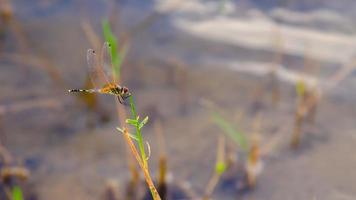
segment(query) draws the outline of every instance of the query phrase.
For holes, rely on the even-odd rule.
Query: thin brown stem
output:
[[[161,200],[161,199],[154,185],[149,172],[142,160],[139,153],[138,152],[136,147],[132,141],[129,135],[127,128],[124,128],[124,137],[133,155],[138,163],[140,167],[143,172],[145,180],[151,192],[152,196],[154,200]]]
[[[138,185],[139,181],[139,173],[135,164],[135,163],[134,159],[130,156],[130,152],[128,144],[126,142],[126,158],[128,163],[128,167],[131,173],[131,189],[134,190],[135,190]],[[127,114],[125,110],[121,107],[119,102],[116,99],[117,111],[119,119],[119,122],[122,128],[126,126],[125,118],[126,119]]]
[[[216,169],[218,167],[216,166],[214,171],[213,175],[209,181],[204,194],[203,200],[209,200],[216,187],[219,181],[222,174]],[[220,136],[218,140],[218,144],[216,160],[216,165],[222,164],[226,165],[225,164],[225,138],[222,136]]]
[[[166,183],[167,165],[165,142],[163,135],[162,125],[160,120],[157,120],[155,124],[155,132],[157,137],[160,155],[159,164],[159,170],[158,185],[165,185]]]

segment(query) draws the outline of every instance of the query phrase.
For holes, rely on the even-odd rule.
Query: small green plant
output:
[[[24,198],[23,199],[23,194],[22,189],[18,186],[14,186],[12,190],[12,200],[23,200]]]
[[[143,171],[144,177],[154,200],[159,200],[161,199],[154,185],[149,172],[149,167],[147,162],[148,158],[145,151],[143,139],[141,132],[141,130],[148,121],[148,117],[147,116],[141,121],[139,116],[138,116],[132,95],[129,98],[131,110],[131,118],[126,119],[125,122],[135,128],[135,134],[130,134],[124,124],[120,124],[124,127],[123,128],[117,127],[117,130],[121,132],[124,136],[127,143],[132,153],[139,165],[142,171]],[[109,21],[106,19],[102,21],[102,26],[103,34],[105,39],[111,46],[111,51],[112,65],[114,77],[116,81],[120,80],[121,71],[121,67],[126,53],[126,46],[124,46],[119,50],[118,42],[117,38],[112,31]],[[132,139],[137,142],[139,152],[138,152],[134,142],[133,143]],[[117,112],[125,112],[119,108]],[[148,149],[150,155],[150,148],[147,142]],[[122,115],[119,113],[119,116],[124,116]]]
[[[249,142],[246,136],[241,132],[234,129],[233,125],[228,122],[222,116],[215,112],[213,115],[214,122],[222,129],[223,129],[226,134],[235,141],[235,143],[242,149],[242,153],[246,155],[245,165],[244,172],[246,175],[246,182],[245,186],[251,189],[255,187],[257,177],[262,170],[262,163],[260,159],[260,148],[259,141],[258,137],[252,138]],[[218,177],[226,170],[228,170],[232,163],[227,164],[218,159],[215,168],[215,176]],[[258,132],[259,122],[259,115],[257,115],[255,125],[256,133]]]
[[[302,80],[301,80],[297,82],[295,87],[296,89],[297,96],[300,98],[303,98],[305,95],[306,89],[305,82]]]
[[[117,130],[118,130],[124,134],[132,152],[134,155],[141,168],[144,173],[145,178],[149,188],[152,196],[154,200],[159,200],[161,199],[154,185],[149,173],[148,158],[145,151],[143,139],[142,135],[141,130],[148,121],[148,117],[146,116],[141,122],[137,113],[135,105],[132,96],[130,96],[130,103],[132,118],[130,119],[126,119],[126,123],[133,126],[135,129],[136,134],[135,135],[129,134],[126,128],[119,128],[118,126]],[[131,139],[133,139],[137,142],[140,152],[140,156],[136,149]]]
[[[294,125],[292,136],[291,145],[291,147],[295,149],[299,146],[301,138],[302,131],[302,127],[305,115],[307,100],[306,96],[307,90],[305,82],[302,80],[300,80],[296,83],[295,88],[297,96],[297,103],[295,112]]]
[[[147,166],[147,159],[148,159],[146,155],[144,146],[143,139],[141,132],[141,130],[148,121],[148,116],[146,116],[141,122],[136,110],[132,96],[130,96],[130,103],[132,118],[130,119],[126,119],[126,123],[135,127],[135,131],[136,133],[135,135],[131,135],[130,133],[130,137],[138,142],[139,149],[141,154],[141,158],[145,166]],[[123,133],[124,132],[123,129],[119,128],[118,129],[119,131]]]
[[[212,115],[213,120],[224,132],[226,134],[236,142],[242,150],[246,151],[244,152],[248,151],[248,141],[245,135],[241,132],[235,129],[233,125],[231,124],[226,120],[219,114],[217,112],[213,112]]]
[[[209,181],[204,194],[203,200],[209,200],[216,187],[220,179],[222,174],[226,171],[227,167],[225,159],[225,138],[222,136],[220,136],[218,141],[217,150],[216,161],[215,165],[215,169],[212,176]]]

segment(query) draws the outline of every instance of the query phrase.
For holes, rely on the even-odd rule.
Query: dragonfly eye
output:
[[[122,98],[125,99],[131,96],[131,93],[130,93],[128,88],[124,87],[122,89]]]
[[[128,93],[128,88],[124,87],[123,90],[124,93]]]

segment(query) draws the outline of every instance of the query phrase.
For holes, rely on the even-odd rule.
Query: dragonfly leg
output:
[[[119,94],[117,97],[119,102],[122,104],[123,104],[123,100],[121,96]]]

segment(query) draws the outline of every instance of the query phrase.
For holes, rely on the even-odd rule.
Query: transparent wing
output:
[[[111,45],[107,42],[106,41],[103,45],[101,52],[101,62],[103,71],[105,74],[107,78],[107,81],[111,83],[115,83],[113,73],[112,56],[111,51],[112,53]]]
[[[109,80],[102,68],[98,57],[96,53],[93,49],[88,49],[87,54],[87,61],[89,73],[90,78],[95,88],[99,89],[103,87],[105,85],[109,83]]]

